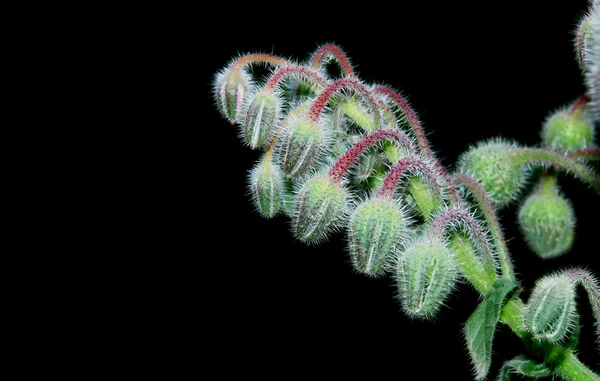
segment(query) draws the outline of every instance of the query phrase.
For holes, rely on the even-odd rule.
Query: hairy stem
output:
[[[571,158],[582,158],[590,160],[600,160],[600,149],[596,148],[585,148],[587,149],[582,149],[570,152],[566,155]]]
[[[265,63],[279,66],[283,66],[289,64],[290,62],[280,57],[274,55],[268,54],[259,54],[248,54],[241,57],[236,60],[232,65],[232,69],[238,69],[244,66],[249,64],[260,63]]]
[[[495,277],[496,260],[493,249],[489,242],[487,237],[479,223],[476,219],[465,210],[461,208],[450,208],[442,212],[435,217],[429,226],[425,234],[432,239],[443,240],[444,236],[448,230],[458,225],[462,226],[469,239],[475,242],[477,251],[483,254],[482,259],[488,263],[487,270],[492,271]],[[468,277],[471,274],[464,274]]]
[[[573,159],[553,151],[541,148],[512,148],[513,158],[515,165],[541,164],[550,165],[555,169],[565,171],[572,174],[578,179],[590,185],[600,194],[600,176],[591,169],[584,165],[579,163]]]
[[[327,80],[317,72],[306,67],[295,65],[289,65],[280,68],[272,74],[272,75],[266,83],[264,89],[270,92],[273,92],[278,84],[284,79],[289,76],[296,75],[307,81],[312,85],[320,88],[321,89],[327,87]]]
[[[373,88],[373,93],[377,94],[381,94],[389,98],[403,114],[407,119],[412,131],[416,138],[419,146],[423,154],[428,158],[433,161],[437,169],[440,173],[446,183],[449,192],[450,192],[452,204],[456,206],[459,202],[458,196],[449,178],[441,164],[433,154],[422,127],[419,119],[404,97],[403,97],[396,91],[388,86],[378,85]]]
[[[329,170],[329,175],[332,181],[336,183],[339,183],[345,173],[352,164],[366,149],[383,140],[394,140],[401,144],[408,152],[410,154],[414,153],[414,148],[409,138],[402,131],[395,129],[380,129],[364,137],[363,139],[356,143],[340,158],[336,162]]]
[[[326,57],[331,55],[331,56],[335,57],[341,68],[344,74],[348,77],[353,77],[354,73],[351,65],[346,55],[340,48],[335,45],[331,44],[327,44],[322,46],[311,56],[310,61],[310,66],[315,69],[318,69],[322,64]]]
[[[577,99],[578,100],[574,103],[569,111],[570,115],[578,111],[582,111],[585,106],[590,100],[589,96],[584,95]]]
[[[350,89],[359,95],[367,103],[371,106],[376,127],[379,127],[381,123],[380,111],[377,103],[367,88],[359,81],[351,77],[347,77],[335,81],[328,86],[315,100],[309,112],[309,118],[314,121],[318,121],[321,114],[329,100],[340,91],[343,89]]]
[[[407,172],[411,172],[424,180],[436,197],[443,199],[443,191],[437,179],[436,173],[428,164],[418,157],[411,156],[399,160],[388,173],[378,193],[378,197],[387,197],[392,198],[399,181],[405,174]]]
[[[479,208],[483,214],[487,223],[488,228],[493,239],[500,262],[501,269],[503,277],[508,278],[513,281],[516,281],[512,262],[508,250],[507,245],[494,208],[485,191],[481,185],[473,178],[467,174],[456,173],[450,177],[455,184],[465,186],[475,199]]]

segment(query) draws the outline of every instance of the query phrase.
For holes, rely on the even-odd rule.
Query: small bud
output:
[[[558,188],[553,177],[546,177],[541,186],[525,200],[519,211],[518,219],[522,233],[530,249],[540,257],[545,259],[564,255],[569,249],[574,241],[575,219],[572,207],[569,201],[559,194]]]
[[[462,154],[458,162],[459,172],[470,175],[479,181],[490,197],[490,200],[498,207],[506,205],[517,197],[526,179],[524,171],[520,165],[516,165],[511,159],[511,145],[502,141],[481,143]]]
[[[451,252],[447,249],[441,241],[435,239],[418,241],[409,247],[399,256],[396,271],[398,289],[403,308],[406,314],[413,317],[429,318],[433,317],[443,304],[451,292],[456,282],[458,274],[457,267]]]
[[[593,143],[594,132],[592,124],[584,116],[585,106],[582,105],[571,111],[565,109],[554,112],[546,121],[542,130],[542,141],[545,146],[561,153],[566,153],[590,147]]]
[[[245,119],[242,127],[243,137],[246,143],[253,149],[266,146],[270,141],[272,135],[275,130],[278,119],[279,111],[279,102],[274,93],[267,91],[259,91],[251,100],[247,108]]]
[[[346,191],[341,184],[333,182],[327,175],[315,175],[307,180],[302,186],[295,200],[295,204],[294,215],[292,219],[292,228],[293,232],[298,239],[307,243],[318,243],[326,238],[331,232],[337,228],[344,214],[347,201]]]
[[[590,50],[594,43],[594,22],[596,22],[597,16],[592,12],[587,12],[580,20],[577,26],[575,34],[575,43],[576,57],[581,69],[586,70],[589,63],[590,58],[589,56]]]
[[[283,177],[280,169],[271,160],[270,155],[264,155],[259,164],[252,169],[250,175],[250,185],[251,197],[258,212],[265,218],[272,218],[278,213],[282,205],[283,191]]]
[[[358,206],[351,215],[348,226],[348,236],[350,256],[354,268],[361,273],[372,276],[379,276],[384,274],[388,267],[391,260],[403,238],[406,231],[406,221],[402,211],[394,200],[387,198],[371,198]]]
[[[239,117],[242,105],[250,86],[250,77],[242,68],[234,68],[228,67],[223,71],[216,74],[215,81],[215,86],[214,93],[217,106],[222,115],[228,119],[233,125]]]
[[[575,299],[575,288],[567,274],[546,276],[538,280],[534,289],[528,301],[526,310],[524,314],[524,323],[526,328],[533,334],[536,339],[540,340],[544,339],[553,342],[559,341],[566,337],[567,333],[571,331],[576,320]]]
[[[324,132],[317,122],[311,120],[306,118],[300,118],[291,122],[283,132],[279,139],[280,143],[282,166],[284,171],[290,176],[296,177],[305,174],[318,160],[324,151],[325,141]]]

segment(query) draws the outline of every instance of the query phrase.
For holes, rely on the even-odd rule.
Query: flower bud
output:
[[[281,156],[283,170],[289,175],[295,177],[305,174],[317,161],[325,149],[325,139],[324,132],[320,126],[316,122],[306,118],[300,118],[291,122],[288,127],[283,132],[279,140],[281,141]]]
[[[242,126],[243,136],[246,143],[253,149],[266,146],[268,144],[275,129],[275,124],[277,123],[279,112],[279,102],[274,93],[267,91],[259,91],[252,99],[247,107],[245,119]]]
[[[383,275],[387,269],[392,258],[406,231],[406,221],[402,211],[394,200],[386,198],[372,198],[360,204],[351,215],[348,226],[348,237],[350,256],[354,268],[361,273],[372,276]]]
[[[575,32],[575,43],[576,57],[581,69],[586,70],[590,59],[589,55],[591,47],[593,46],[595,41],[594,32],[594,23],[597,23],[598,16],[593,13],[595,12],[589,12],[580,19]]]
[[[559,194],[554,178],[546,178],[542,186],[527,198],[519,210],[518,219],[521,231],[530,249],[540,257],[545,259],[564,255],[569,249],[574,241],[575,217],[570,202]]]
[[[546,121],[542,130],[542,141],[545,146],[561,153],[565,153],[589,147],[593,144],[594,133],[592,124],[584,116],[585,107],[581,106],[571,112],[565,109],[554,112]]]
[[[252,169],[250,175],[250,185],[251,197],[258,212],[265,218],[272,218],[278,213],[282,205],[283,191],[283,177],[281,171],[276,164],[272,163],[270,156],[264,155],[259,164]]]
[[[564,338],[571,329],[576,319],[575,300],[575,288],[567,274],[560,274],[558,275],[546,276],[538,280],[534,289],[528,301],[526,310],[524,314],[524,323],[527,330],[531,332],[537,340],[545,339],[554,342],[559,341]]]
[[[308,179],[302,186],[295,200],[295,204],[294,215],[292,219],[292,228],[293,232],[298,239],[307,243],[318,243],[326,238],[332,231],[336,229],[344,214],[347,201],[346,191],[341,184],[333,182],[327,175],[317,175]]]
[[[224,117],[230,120],[233,125],[240,116],[240,111],[245,97],[250,86],[250,77],[243,69],[237,68],[228,68],[223,71],[218,73],[215,78],[215,98],[218,109]]]
[[[452,291],[458,275],[457,267],[452,254],[441,241],[435,240],[421,240],[410,246],[399,256],[396,271],[398,289],[403,308],[406,314],[413,317],[430,318],[434,316]]]
[[[486,192],[490,196],[490,200],[498,207],[506,205],[517,197],[526,179],[523,168],[512,161],[510,149],[512,148],[510,144],[500,141],[481,143],[462,154],[458,162],[458,167],[460,172],[470,175],[479,181]]]

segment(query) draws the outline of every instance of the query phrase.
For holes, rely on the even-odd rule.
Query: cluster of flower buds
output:
[[[558,174],[567,174],[587,184],[600,194],[600,176],[589,162],[600,159],[600,151],[595,144],[595,127],[600,121],[600,5],[594,0],[577,29],[575,44],[578,61],[586,79],[587,92],[566,107],[553,111],[542,125],[540,145],[529,148],[499,137],[475,143],[460,156],[454,170],[448,173],[433,154],[417,114],[399,91],[385,85],[367,83],[358,76],[342,48],[332,44],[321,45],[302,63],[269,54],[245,54],[233,60],[214,77],[214,97],[218,111],[239,131],[239,139],[250,149],[261,151],[258,162],[248,171],[249,194],[258,213],[265,218],[288,216],[294,238],[309,245],[317,245],[338,232],[344,233],[353,270],[370,277],[393,276],[403,311],[410,317],[432,319],[448,299],[461,276],[481,294],[482,302],[466,323],[465,333],[478,380],[485,377],[489,369],[493,332],[504,305],[518,285],[504,237],[496,215],[497,210],[523,198],[518,210],[518,221],[527,245],[542,259],[566,254],[574,240],[575,214],[570,202],[558,188]],[[574,291],[578,284],[586,290],[600,331],[600,293],[596,279],[584,269],[571,269],[539,279],[526,305],[516,305],[521,319],[518,328],[527,331],[537,342],[562,343],[578,328]],[[511,370],[531,375],[551,374],[549,367],[519,356],[505,364],[505,375]],[[256,76],[255,65],[266,65],[267,76]],[[538,184],[528,196],[523,190],[533,182]]]
[[[433,154],[417,115],[400,92],[388,86],[367,83],[358,77],[345,53],[337,46],[328,43],[315,50],[304,63],[266,54],[249,54],[238,57],[215,76],[214,93],[217,108],[223,116],[239,129],[239,137],[247,147],[263,152],[248,176],[250,195],[258,213],[269,219],[282,214],[289,217],[292,232],[297,239],[308,244],[318,244],[337,232],[344,232],[352,265],[357,272],[373,277],[390,275],[395,278],[404,312],[413,317],[431,318],[450,295],[460,275],[464,276],[484,295],[499,275],[513,277],[512,267],[494,210],[518,198],[535,165],[566,171],[599,189],[599,177],[577,157],[564,156],[565,152],[598,155],[593,149],[593,130],[584,118],[583,110],[589,102],[584,97],[568,111],[561,111],[547,121],[544,131],[545,148],[527,148],[499,139],[475,144],[460,157],[455,173],[448,174]],[[534,251],[544,257],[559,255],[568,248],[573,237],[574,219],[570,205],[549,184],[540,193],[532,195],[523,206],[520,216],[524,234]],[[268,65],[267,77],[253,76],[252,65]],[[485,210],[484,220],[472,213],[473,209]],[[475,208],[467,196],[473,196]]]

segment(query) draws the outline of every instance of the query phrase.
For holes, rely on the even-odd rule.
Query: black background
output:
[[[240,53],[263,52],[303,60],[322,43],[336,43],[348,54],[361,80],[387,84],[404,92],[421,118],[431,144],[444,165],[451,169],[460,153],[479,140],[499,136],[511,138],[524,145],[537,145],[542,124],[549,112],[577,99],[584,91],[583,78],[573,55],[573,29],[588,4],[583,0],[565,2],[515,1],[469,4],[453,2],[398,2],[388,5],[370,3],[340,3],[328,7],[313,3],[288,3],[289,10],[278,9],[283,3],[254,3],[250,6],[230,4],[206,9],[207,21],[200,26],[199,41],[187,36],[198,62],[199,84],[192,97],[202,105],[196,120],[188,125],[198,133],[198,140],[185,143],[196,146],[189,182],[199,193],[189,213],[196,248],[189,253],[199,259],[189,271],[201,278],[200,297],[188,290],[191,305],[199,309],[200,344],[222,375],[279,376],[284,380],[301,374],[314,378],[363,374],[372,379],[472,379],[470,362],[462,334],[463,325],[478,303],[478,296],[468,285],[460,285],[434,322],[412,321],[403,316],[391,278],[372,280],[352,272],[341,233],[318,247],[309,247],[291,237],[288,218],[264,219],[254,212],[247,193],[246,174],[261,154],[242,145],[236,130],[215,110],[211,87],[214,73]],[[500,211],[500,217],[522,286],[530,290],[535,279],[551,271],[581,264],[600,275],[597,246],[592,246],[598,229],[598,197],[587,186],[561,175],[561,188],[572,202],[577,216],[577,234],[572,251],[563,257],[546,261],[537,258],[524,244],[515,222],[518,203]],[[591,309],[581,290],[577,291],[583,326],[580,359],[595,369],[600,369],[592,331]],[[502,362],[521,353],[521,342],[505,327],[498,327],[489,379],[496,375]]]

